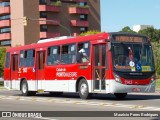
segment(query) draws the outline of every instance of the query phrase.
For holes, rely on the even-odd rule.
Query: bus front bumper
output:
[[[109,89],[109,93],[151,93],[155,92],[156,81],[155,83],[155,81],[147,85],[127,85],[119,83],[114,80],[112,80],[111,82],[110,80]]]

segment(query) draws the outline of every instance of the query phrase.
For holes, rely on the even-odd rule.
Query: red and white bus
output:
[[[155,92],[155,68],[154,64],[152,48],[149,39],[145,36],[137,34],[125,33],[118,32],[114,33],[104,33],[93,35],[77,37],[64,38],[41,40],[42,42],[35,44],[28,45],[17,47],[10,48],[7,50],[5,63],[4,74],[4,86],[9,89],[17,90],[21,90],[23,95],[34,95],[38,92],[49,92],[52,94],[61,94],[64,92],[78,92],[81,98],[85,99],[89,98],[92,94],[97,93],[110,93],[114,94],[118,98],[122,98],[126,97],[127,93],[136,92],[146,93],[151,92]]]

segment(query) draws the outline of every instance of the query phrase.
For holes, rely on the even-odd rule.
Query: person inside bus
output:
[[[84,48],[82,48],[78,51],[77,56],[77,62],[79,63],[86,62],[90,61],[88,59],[88,57]]]
[[[130,48],[132,47],[128,47],[128,57],[126,59],[126,63],[125,61],[126,66],[135,66],[135,63],[138,63],[138,57],[140,55],[136,52],[134,53],[132,49]]]

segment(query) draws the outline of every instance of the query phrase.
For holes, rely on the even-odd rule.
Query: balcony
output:
[[[10,7],[0,7],[0,14],[10,14]]]
[[[11,38],[11,33],[3,33],[1,34],[0,35],[0,41],[5,40],[10,40]]]
[[[71,25],[77,27],[89,27],[89,22],[87,21],[81,21],[75,20],[71,20]]]
[[[39,5],[39,11],[43,11],[56,12],[60,12],[60,6],[46,5]]]
[[[0,23],[0,28],[4,27],[8,27],[11,26],[10,20],[1,20]]]
[[[88,8],[84,8],[74,7],[69,7],[69,13],[72,14],[89,14],[89,9]]]
[[[40,38],[50,38],[59,37],[60,35],[60,33],[55,33],[51,32],[53,33],[49,32],[40,32]]]
[[[40,25],[59,25],[60,24],[60,21],[59,20],[55,20],[55,19],[41,18],[40,20],[43,20],[39,22],[40,23]],[[47,21],[47,20],[51,20],[51,21]],[[44,21],[43,21],[44,20]],[[53,21],[53,22],[52,22]]]

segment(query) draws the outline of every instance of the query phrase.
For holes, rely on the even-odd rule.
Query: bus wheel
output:
[[[21,86],[21,91],[23,96],[31,96],[36,95],[36,91],[28,91],[28,85],[26,80],[23,80]]]
[[[87,99],[91,97],[91,94],[89,93],[87,81],[84,79],[82,79],[79,83],[78,87],[78,91],[81,99]]]
[[[114,93],[115,97],[118,99],[124,99],[127,95],[127,93]]]

